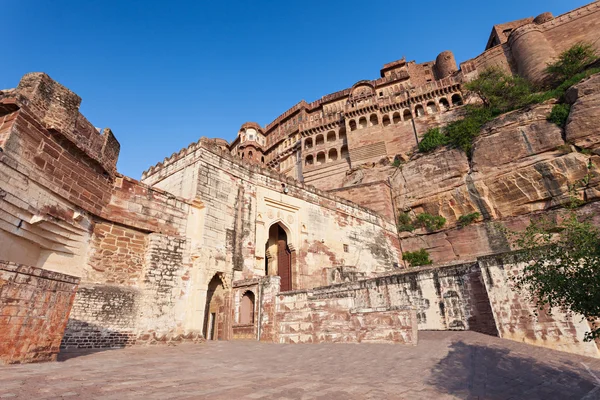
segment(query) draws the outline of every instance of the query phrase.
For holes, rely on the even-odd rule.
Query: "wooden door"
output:
[[[281,284],[280,291],[287,291],[292,290],[291,273],[291,255],[285,240],[278,240],[278,258],[277,260],[278,274],[282,280],[280,280]]]

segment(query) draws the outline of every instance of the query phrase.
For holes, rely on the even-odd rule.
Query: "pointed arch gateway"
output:
[[[290,244],[291,237],[289,229],[279,221],[270,226],[268,233],[268,239],[265,245],[267,257],[265,259],[265,275],[280,276],[280,291],[289,291],[293,289],[293,268],[295,261],[295,248]]]
[[[216,273],[212,278],[208,285],[206,300],[206,307],[204,325],[204,335],[207,340],[215,340],[224,338],[224,326],[226,294],[225,286],[219,273]]]

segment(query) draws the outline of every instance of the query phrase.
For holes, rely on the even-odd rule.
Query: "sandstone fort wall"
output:
[[[58,273],[4,261],[0,261],[0,363],[17,363],[51,361],[56,360],[67,321],[79,282],[78,278]]]

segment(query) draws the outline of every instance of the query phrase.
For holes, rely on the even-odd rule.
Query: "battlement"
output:
[[[116,172],[116,165],[120,150],[120,145],[110,129],[106,127],[100,131],[91,124],[79,111],[81,100],[79,96],[52,79],[46,73],[29,73],[23,76],[16,89],[0,93],[0,101],[4,106],[25,107],[33,113],[49,132],[58,133],[71,142],[80,150],[90,158],[96,162],[109,174],[114,176]]]

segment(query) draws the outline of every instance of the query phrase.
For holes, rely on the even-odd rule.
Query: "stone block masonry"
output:
[[[78,278],[59,273],[47,271],[37,268],[4,261],[0,261],[0,363],[26,363],[56,360],[63,334],[79,282]]]
[[[79,288],[62,342],[61,347],[66,349],[75,348],[119,348],[135,344],[136,338],[135,325],[137,320],[140,292],[135,289],[116,286],[100,285],[91,286],[86,285]]]

